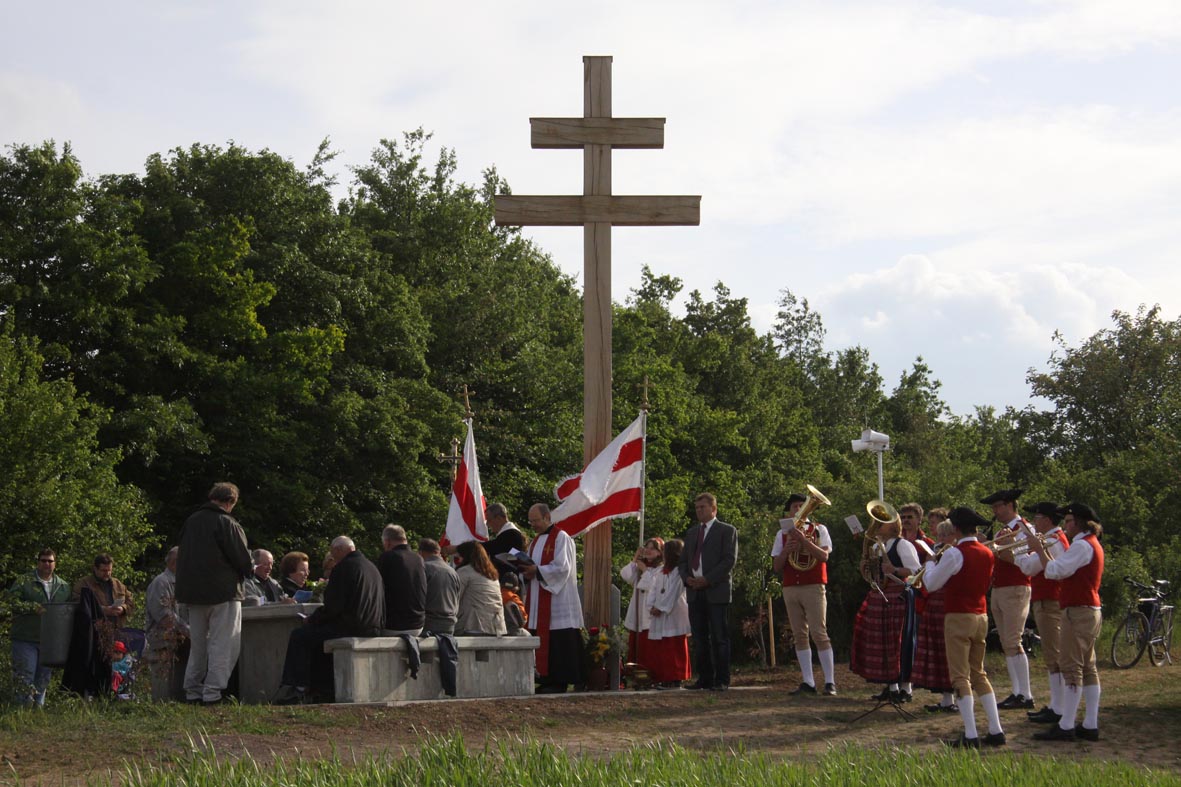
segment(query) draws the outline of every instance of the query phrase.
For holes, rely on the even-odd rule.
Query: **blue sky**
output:
[[[582,163],[577,151],[530,150],[528,117],[581,115],[583,54],[613,55],[615,116],[666,116],[666,149],[614,154],[615,194],[702,194],[702,226],[693,228],[621,228],[613,240],[615,298],[624,299],[645,263],[707,293],[719,279],[748,303],[757,328],[770,329],[779,292],[787,286],[823,314],[831,350],[859,343],[869,349],[890,387],[919,354],[931,365],[954,412],[1028,403],[1027,369],[1046,366],[1056,329],[1072,344],[1109,325],[1111,312],[1159,302],[1170,320],[1181,314],[1181,221],[1181,4],[1174,0],[986,2],[599,2],[587,13],[580,3],[230,2],[0,3],[0,142],[70,141],[89,174],[140,171],[147,155],[196,142],[271,148],[303,166],[324,137],[331,137],[343,181],[380,140],[422,126],[458,154],[461,178],[474,182],[493,164],[518,193],[579,193]],[[528,230],[564,270],[580,276],[583,240],[575,227]]]

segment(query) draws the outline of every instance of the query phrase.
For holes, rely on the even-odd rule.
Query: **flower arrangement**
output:
[[[328,582],[327,578],[326,579],[310,580],[306,582],[302,589],[311,591],[313,601],[321,601]]]
[[[610,627],[604,626],[602,627],[591,627],[586,630],[584,650],[588,663],[591,667],[608,666],[612,657],[617,659],[624,649],[617,634]]]

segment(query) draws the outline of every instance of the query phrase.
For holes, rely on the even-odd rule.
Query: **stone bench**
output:
[[[436,638],[426,637],[418,640],[421,659],[417,679],[411,678],[408,668],[407,644],[399,637],[335,638],[324,643],[324,651],[333,655],[335,695],[337,703],[388,702],[445,698],[440,678]],[[456,636],[459,658],[456,678],[458,698],[473,698],[532,695],[534,691],[535,652],[541,641],[531,636],[482,637],[478,636]]]

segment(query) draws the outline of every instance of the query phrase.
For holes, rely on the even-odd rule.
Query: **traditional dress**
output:
[[[1032,551],[1016,558],[1016,565],[1030,578],[1031,584],[1030,608],[1033,613],[1040,640],[1043,659],[1047,671],[1051,697],[1049,708],[1059,713],[1063,684],[1060,663],[1059,637],[1062,612],[1059,600],[1060,583],[1045,576],[1040,556]],[[1054,538],[1047,551],[1051,558],[1056,559],[1064,554],[1069,544],[1062,530],[1056,526],[1044,534]]]
[[[869,591],[856,617],[851,655],[851,670],[870,682],[890,684],[910,681],[915,642],[914,591],[902,584],[891,580],[880,585],[885,597],[874,588]],[[901,538],[893,538],[886,542],[886,556],[894,567],[905,567],[913,573],[919,569],[918,555],[913,544]]]
[[[583,618],[577,583],[575,544],[569,535],[552,526],[529,544],[529,556],[538,566],[537,576],[526,584],[526,601],[530,631],[542,641],[536,655],[536,665],[543,684],[562,687],[583,682],[583,647],[581,633]]]
[[[689,659],[688,638],[690,627],[685,587],[675,566],[671,567],[649,569],[644,575],[652,574],[652,589],[649,594],[650,606],[661,611],[661,615],[651,617],[648,633],[648,667],[653,680],[658,683],[675,683],[687,680],[691,677],[691,667]]]
[[[924,588],[921,593],[924,600],[923,611],[917,623],[915,656],[911,674],[911,681],[915,687],[927,689],[934,692],[947,693],[952,692],[952,685],[947,658],[944,635],[945,594],[943,590],[934,591]]]
[[[1060,660],[1065,687],[1062,715],[1059,728],[1074,731],[1079,706],[1082,699],[1086,698],[1086,716],[1082,725],[1084,730],[1097,731],[1100,687],[1096,663],[1095,646],[1101,623],[1101,604],[1099,592],[1104,566],[1104,551],[1096,535],[1080,531],[1072,540],[1069,548],[1062,557],[1048,562],[1045,568],[1046,578],[1061,580],[1060,603],[1063,611],[1060,632]]]
[[[781,576],[782,594],[793,637],[793,644],[801,670],[802,682],[815,688],[810,639],[816,645],[826,684],[833,685],[835,679],[834,660],[831,642],[827,634],[826,622],[827,602],[827,562],[817,560],[813,566],[805,571],[796,570],[789,561],[784,562]],[[833,544],[827,526],[809,521],[804,522],[803,535],[831,554]],[[773,560],[782,553],[787,543],[787,532],[782,529],[775,535],[771,553]],[[795,527],[793,519],[788,527]]]

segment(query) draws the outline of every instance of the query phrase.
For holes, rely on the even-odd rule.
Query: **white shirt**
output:
[[[830,534],[826,526],[817,523],[813,523],[816,536],[816,545],[827,550],[831,555],[833,544]],[[782,529],[777,532],[773,538],[773,544],[771,552],[771,557],[776,557],[782,552],[783,546],[783,533],[786,532]],[[791,527],[794,527],[794,521]]]
[[[582,608],[578,594],[575,546],[573,539],[563,531],[554,528],[547,534],[536,537],[528,550],[531,558],[538,566],[537,578],[529,581],[531,589],[528,613],[530,629],[535,631],[538,624],[538,601],[542,592],[552,594],[550,612],[550,629],[583,628]],[[552,562],[540,566],[545,546],[550,538],[556,538]]]
[[[699,532],[698,536],[702,550],[709,533],[712,524],[716,522],[716,516],[702,526],[704,532]],[[702,566],[702,562],[699,555],[697,562],[698,566],[691,571],[692,576],[700,578],[704,577]]]
[[[663,613],[659,616],[651,617],[649,632],[649,640],[656,640],[690,634],[689,617],[685,587],[678,571],[674,570],[666,574],[661,569],[657,568],[645,572],[645,580],[651,573],[653,577],[653,588],[649,596],[650,606],[655,607]]]
[[[1059,580],[1068,578],[1084,567],[1090,564],[1094,556],[1094,548],[1084,539],[1088,534],[1083,531],[1075,535],[1069,547],[1061,557],[1050,560],[1045,567],[1045,575],[1048,579]]]
[[[1043,568],[1039,554],[1032,550],[1024,555],[1017,556],[1015,560],[1016,564],[1026,576],[1035,576],[1042,572]],[[1046,550],[1052,559],[1058,558],[1064,554],[1067,548],[1055,537]],[[1061,531],[1060,527],[1056,526],[1043,535],[1052,536]]]
[[[929,592],[934,592],[939,590],[956,574],[963,568],[963,557],[961,552],[957,547],[944,551],[938,562],[928,568],[923,577],[923,583]],[[956,541],[956,546],[971,541],[979,541],[976,536],[966,536]]]
[[[885,553],[894,548],[894,544],[898,543],[897,553],[904,567],[908,569],[913,573],[917,571],[921,564],[918,555],[917,550],[912,542],[902,538],[895,537],[887,540],[885,543]]]

